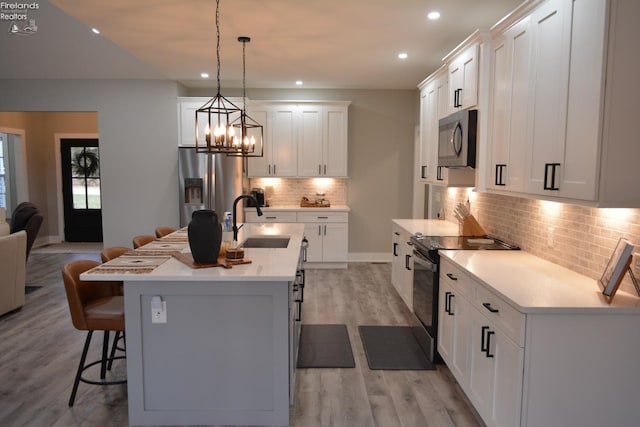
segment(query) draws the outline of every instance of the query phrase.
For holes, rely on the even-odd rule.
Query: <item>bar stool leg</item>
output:
[[[101,362],[100,379],[105,379],[106,375],[107,361],[108,350],[109,344],[109,331],[105,330],[104,333],[103,339],[102,356]]]
[[[112,346],[108,361],[107,370],[111,370],[116,350],[122,350],[122,348],[118,348],[117,345],[118,342],[121,338],[124,339],[124,332],[116,331],[112,345]]]
[[[92,336],[94,330],[89,330],[87,335],[78,368],[69,402],[69,407],[73,406],[75,398],[81,377],[83,370],[87,354]]]

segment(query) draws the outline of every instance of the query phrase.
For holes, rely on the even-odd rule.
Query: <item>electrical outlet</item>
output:
[[[166,301],[162,301],[159,296],[153,296],[151,302],[151,323],[167,323]]]
[[[554,244],[554,228],[552,227],[548,227],[547,240],[547,245],[549,248],[553,248]]]

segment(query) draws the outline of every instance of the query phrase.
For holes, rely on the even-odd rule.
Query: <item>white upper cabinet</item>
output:
[[[522,191],[525,171],[525,155],[529,114],[528,109],[530,78],[531,48],[531,32],[530,19],[526,18],[493,39],[491,45],[491,66],[492,70],[490,85],[491,99],[489,115],[490,122],[489,137],[490,145],[488,174],[489,178],[487,184],[488,188],[507,189],[513,191]]]
[[[529,159],[525,171],[525,191],[534,194],[544,194],[547,190],[558,191],[560,184],[560,175],[564,160],[564,146],[566,126],[566,108],[567,104],[571,32],[571,0],[548,0],[531,14],[533,52],[531,64],[531,91],[529,95],[531,125],[532,129],[530,146],[528,150]]]
[[[299,105],[298,171],[298,176],[313,177],[323,176],[330,177],[347,177],[348,115],[348,103],[308,103]]]
[[[297,172],[296,155],[296,145],[297,133],[295,116],[297,113],[295,105],[287,104],[280,104],[276,106],[264,103],[256,103],[250,102],[249,115],[263,126],[263,157],[249,157],[248,162],[248,176],[253,177],[287,177],[296,176]]]
[[[251,115],[258,108],[267,114],[265,133],[267,135],[265,145],[264,158],[249,158],[248,177],[347,177],[347,160],[348,102],[299,102],[293,103],[264,101],[252,108]]]
[[[177,103],[179,123],[179,146],[196,146],[196,132],[195,128],[196,120],[196,111],[212,98],[189,97],[184,98],[178,98]],[[198,135],[204,135],[207,124],[205,121],[199,121],[198,126]],[[237,100],[231,100],[234,104],[241,108],[241,100]]]
[[[435,183],[438,177],[437,173],[438,151],[437,139],[438,137],[438,96],[437,85],[439,79],[436,77],[421,88],[420,97],[420,162],[419,179],[431,183]]]
[[[640,86],[636,84],[640,69],[636,42],[640,37],[640,27],[635,24],[634,17],[640,16],[640,2],[612,0],[549,0],[524,4],[492,30],[490,90],[491,96],[486,170],[487,188],[492,191],[510,192],[531,197],[605,207],[640,207],[640,193],[635,189],[640,179],[640,169],[637,165],[640,154],[640,144],[636,144],[637,101],[640,97]]]
[[[450,111],[468,108],[476,106],[478,98],[478,45],[474,43],[455,55],[449,63],[448,69],[449,75],[449,105]]]

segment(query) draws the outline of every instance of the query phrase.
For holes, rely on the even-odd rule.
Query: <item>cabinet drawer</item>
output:
[[[303,223],[326,222],[348,222],[348,213],[346,212],[297,212],[297,222]]]
[[[457,267],[441,258],[440,267],[440,282],[448,284],[455,292],[464,296],[470,301],[474,300],[476,284],[463,270]]]
[[[263,212],[263,216],[258,216],[255,211],[250,211],[245,213],[245,221],[255,223],[270,223],[268,222],[277,223],[296,223],[296,212]]]
[[[524,337],[525,315],[514,308],[502,299],[484,287],[478,284],[476,291],[475,306],[481,313],[489,319],[511,339],[522,348],[524,345]]]

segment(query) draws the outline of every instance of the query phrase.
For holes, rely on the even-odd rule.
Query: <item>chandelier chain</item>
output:
[[[220,27],[219,23],[220,19],[219,6],[219,0],[216,0],[216,31],[217,43],[216,47],[217,67],[217,89],[219,94],[221,87],[220,80],[220,72],[221,68],[220,57]]]

